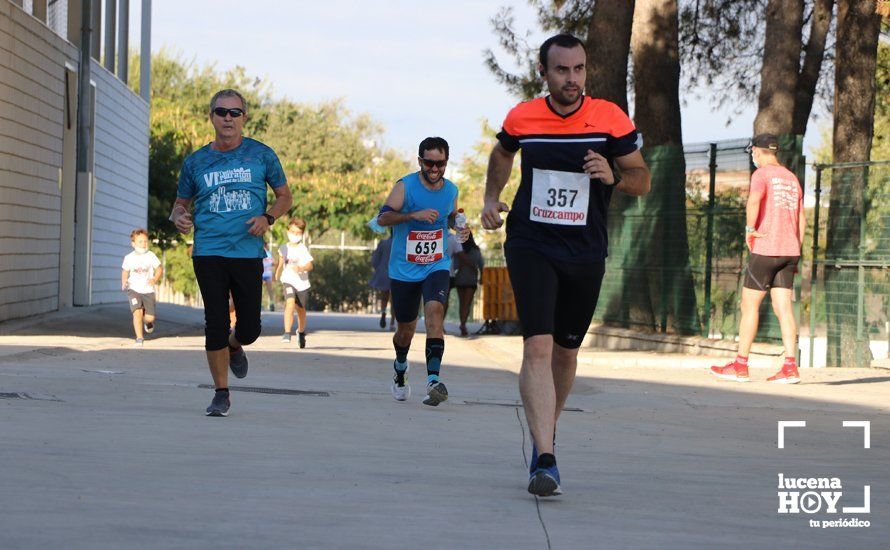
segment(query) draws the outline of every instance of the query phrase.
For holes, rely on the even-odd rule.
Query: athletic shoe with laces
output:
[[[153,322],[151,323],[144,323],[144,329],[145,333],[150,334],[154,332],[154,324]]]
[[[555,463],[551,466],[546,468],[541,467],[536,469],[530,473],[529,482],[527,488],[528,492],[539,497],[548,497],[562,494],[560,486],[560,478],[558,469]]]
[[[230,354],[230,369],[235,376],[240,379],[246,377],[248,370],[248,361],[243,348],[239,348],[236,352],[229,348]]]
[[[428,383],[426,390],[427,394],[421,403],[431,406],[437,406],[448,399],[448,392],[446,387],[443,382],[436,382]]]
[[[299,347],[302,349],[306,347],[306,337],[305,333],[298,333]]]
[[[781,384],[796,384],[801,382],[798,370],[796,366],[783,365],[780,371],[767,379],[767,382]]]
[[[395,400],[400,401],[406,401],[410,395],[410,385],[406,382],[407,371],[407,367],[402,377],[402,385],[398,383],[399,374],[394,374],[391,385],[391,393]]]
[[[227,417],[230,406],[230,399],[221,392],[216,392],[210,406],[207,407],[206,412],[206,416],[221,417]]]
[[[734,361],[724,366],[711,366],[710,372],[719,379],[741,382],[750,382],[748,367],[745,365],[740,365]]]
[[[142,338],[136,338],[134,343],[134,347],[143,347],[144,343],[144,339]]]
[[[291,342],[291,334],[287,333],[286,333],[282,335],[282,342],[287,342],[287,343]]]

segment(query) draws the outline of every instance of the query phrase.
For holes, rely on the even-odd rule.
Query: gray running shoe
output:
[[[230,406],[230,400],[228,396],[224,396],[221,392],[216,392],[210,406],[207,407],[206,412],[206,416],[221,417],[227,417]]]
[[[230,368],[235,377],[241,379],[246,377],[248,370],[248,361],[246,355],[242,347],[237,352],[233,352],[230,347]]]
[[[291,342],[291,335],[290,333],[286,333],[282,335],[282,342],[286,342],[287,343]]]
[[[421,403],[431,406],[436,406],[448,399],[448,391],[443,382],[435,382],[427,385],[427,394]]]
[[[134,343],[134,347],[143,347],[144,341],[144,339],[142,338],[136,338]]]

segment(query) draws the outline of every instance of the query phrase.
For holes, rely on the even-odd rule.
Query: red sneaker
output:
[[[792,365],[793,366],[784,365],[780,371],[773,376],[768,378],[767,381],[772,383],[787,384],[797,384],[801,381],[797,367]]]
[[[749,382],[748,366],[739,364],[735,362],[732,362],[724,366],[712,366],[710,370],[713,375],[720,379],[741,382]]]

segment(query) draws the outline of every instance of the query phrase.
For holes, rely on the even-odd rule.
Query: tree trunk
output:
[[[873,0],[839,0],[838,5],[833,142],[833,161],[837,163],[869,161],[873,134],[875,99],[875,79],[880,23]],[[859,288],[856,269],[825,269],[828,312],[828,366],[868,367],[872,358],[866,335],[857,332],[857,293],[849,290]],[[867,168],[833,169],[828,224],[826,258],[837,260],[858,260],[862,225],[865,220],[865,198],[868,181]]]
[[[616,104],[628,113],[627,88],[627,66],[634,9],[634,0],[595,0],[586,37],[587,65],[586,93],[591,97],[605,99]]]
[[[824,56],[826,42],[831,22],[834,0],[815,0],[814,9],[811,19],[810,35],[805,49],[805,59],[797,83],[795,98],[792,128],[792,133],[796,135],[805,135]]]
[[[678,6],[676,0],[639,0],[636,4],[631,38],[635,76],[635,118],[645,144],[643,152],[652,173],[652,193],[641,199],[619,194],[613,195],[612,208],[614,223],[610,229],[614,242],[621,245],[613,254],[613,261],[620,261],[624,268],[620,289],[607,295],[605,320],[629,326],[668,329],[684,334],[698,333],[699,329],[694,283],[689,263],[685,205],[685,160],[683,155],[679,92],[680,69],[678,35]]]
[[[765,41],[758,104],[758,112],[754,124],[754,134],[767,132],[779,135],[791,134],[792,130],[798,77],[800,68],[801,42],[801,34],[803,19],[803,0],[769,0],[766,13]]]

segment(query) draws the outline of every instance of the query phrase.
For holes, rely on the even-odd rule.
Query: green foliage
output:
[[[194,274],[191,257],[189,251],[189,247],[180,241],[164,251],[166,255],[166,270],[164,276],[170,282],[173,289],[187,296],[196,296],[199,292],[198,286]]]
[[[352,116],[339,100],[312,105],[298,104],[288,101],[279,101],[270,110],[269,125],[263,140],[276,150],[280,157],[294,195],[293,216],[305,219],[316,237],[331,229],[343,230],[355,236],[370,237],[371,233],[365,224],[378,210],[395,181],[412,169],[393,151],[381,149],[378,145],[383,129],[366,115]]]
[[[310,309],[318,311],[324,310],[333,311],[352,311],[363,310],[374,303],[375,298],[368,284],[373,271],[370,262],[370,252],[361,250],[313,250],[313,269],[310,275]]]

